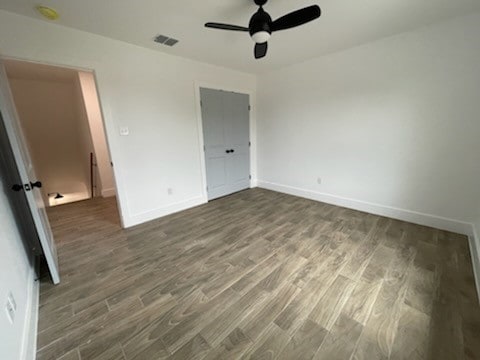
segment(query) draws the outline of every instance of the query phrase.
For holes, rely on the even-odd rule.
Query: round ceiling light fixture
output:
[[[51,8],[44,6],[37,6],[36,8],[37,10],[41,15],[49,20],[57,20],[59,17],[59,15],[57,11]]]
[[[252,35],[251,36],[254,42],[259,44],[267,42],[270,39],[271,35],[269,32],[265,31],[260,31]]]

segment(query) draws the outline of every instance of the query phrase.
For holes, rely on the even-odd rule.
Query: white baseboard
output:
[[[124,220],[124,225],[126,228],[141,224],[150,221],[181,211],[200,205],[207,203],[208,199],[203,196],[199,196],[194,198],[153,210],[146,212],[130,216],[129,218]]]
[[[34,267],[31,270],[29,282],[30,286],[28,292],[28,303],[27,307],[23,340],[22,359],[27,360],[36,360],[36,355],[38,322],[39,302],[39,292],[40,286],[39,281],[36,281],[37,274]]]
[[[480,236],[479,238],[480,233],[478,232],[480,229],[475,229],[475,225],[472,225],[472,229],[473,235],[469,237],[470,248],[472,259],[473,268],[478,297],[480,301]]]
[[[461,221],[418,212],[381,205],[337,196],[294,187],[274,183],[258,180],[258,187],[301,197],[326,203],[378,215],[439,229],[467,235],[468,236],[473,236],[471,223]]]
[[[106,198],[107,197],[112,197],[116,195],[116,191],[115,188],[110,188],[106,189],[102,189],[101,193],[102,197]]]

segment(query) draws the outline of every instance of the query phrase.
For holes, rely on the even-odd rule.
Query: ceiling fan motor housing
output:
[[[272,19],[269,14],[260,7],[257,13],[254,14],[251,19],[249,25],[249,31],[250,35],[255,42],[259,44],[267,42],[270,38],[272,32],[270,25],[272,23]]]

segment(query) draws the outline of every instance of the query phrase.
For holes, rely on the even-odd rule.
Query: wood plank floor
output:
[[[463,236],[260,189],[252,189],[127,230],[120,229],[115,199],[91,200],[50,209],[49,215],[58,245],[62,283],[55,287],[44,280],[41,285],[38,344],[38,359],[84,360],[89,359],[117,360],[144,359],[433,359],[480,359],[480,311],[476,294],[467,238]]]

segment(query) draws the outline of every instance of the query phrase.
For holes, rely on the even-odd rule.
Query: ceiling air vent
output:
[[[161,44],[172,47],[173,46],[178,43],[178,40],[174,39],[175,38],[170,38],[166,36],[162,35],[157,35],[159,36],[155,37],[154,41],[160,44]]]

